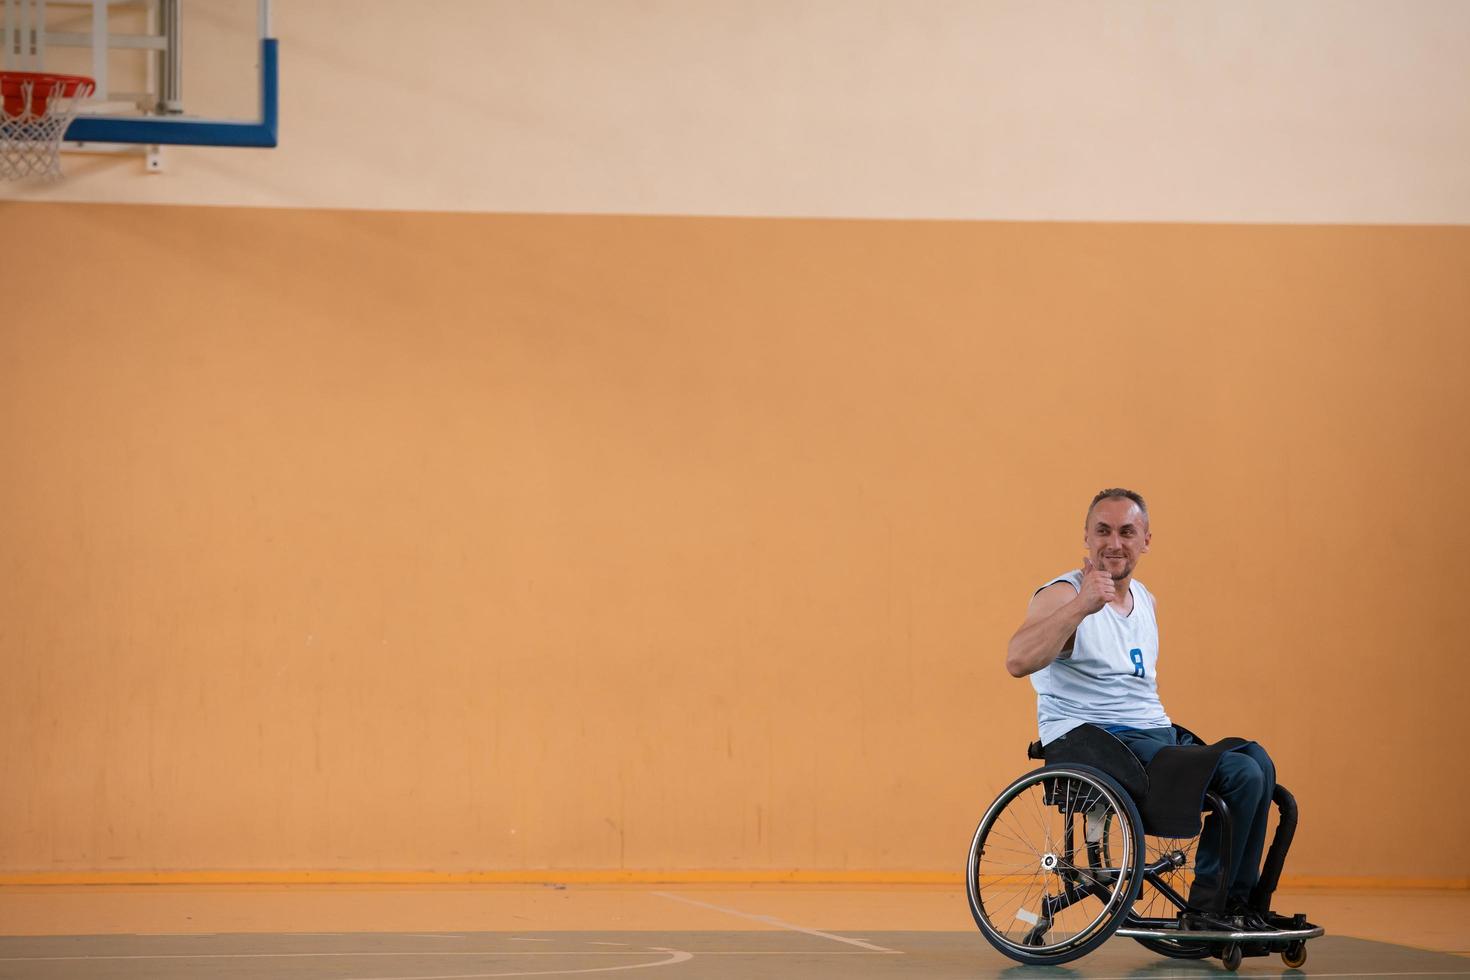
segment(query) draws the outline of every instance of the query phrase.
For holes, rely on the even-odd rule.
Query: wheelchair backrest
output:
[[[1148,778],[1142,764],[1120,739],[1098,726],[1084,723],[1041,748],[1040,756],[1048,765],[1063,764],[1087,765],[1100,770],[1115,779],[1133,799],[1135,803],[1141,806],[1148,793]]]

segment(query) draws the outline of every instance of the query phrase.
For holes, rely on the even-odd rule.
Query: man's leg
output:
[[[1231,754],[1246,755],[1258,765],[1262,772],[1262,788],[1259,800],[1254,812],[1243,852],[1238,862],[1233,865],[1237,869],[1229,894],[1230,901],[1245,905],[1259,880],[1270,810],[1276,782],[1276,773],[1273,761],[1264,748],[1253,743],[1245,748]]]
[[[1258,881],[1268,813],[1275,781],[1275,770],[1268,755],[1258,745],[1222,755],[1210,788],[1222,797],[1231,814],[1232,832],[1230,863],[1232,880],[1228,884],[1227,902],[1246,905],[1252,887]],[[1209,909],[1220,886],[1221,856],[1220,840],[1221,828],[1219,818],[1213,814],[1206,820],[1196,855],[1195,879],[1190,896],[1190,905]]]
[[[1159,729],[1126,729],[1113,732],[1123,742],[1145,767],[1149,764],[1161,748],[1177,744],[1177,737],[1174,728],[1163,728]]]

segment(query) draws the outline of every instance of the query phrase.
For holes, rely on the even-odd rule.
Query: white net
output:
[[[0,76],[0,162],[0,180],[38,179],[53,180],[61,176],[59,154],[63,136],[74,117],[81,101],[91,95],[94,88],[92,80],[75,76],[50,76],[41,74],[8,72]]]

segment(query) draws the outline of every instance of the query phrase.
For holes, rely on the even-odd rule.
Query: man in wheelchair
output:
[[[1025,619],[1008,644],[1006,666],[1012,677],[1030,677],[1037,696],[1040,743],[1033,743],[1032,755],[1049,763],[1080,765],[1077,784],[1062,792],[1057,778],[1037,780],[1044,806],[1071,811],[1073,798],[1090,800],[1120,786],[1131,799],[1115,803],[1119,822],[1134,812],[1140,849],[1144,834],[1197,839],[1187,900],[1171,890],[1159,870],[1185,861],[1182,849],[1159,851],[1152,865],[1139,859],[1144,876],[1170,897],[1179,914],[1160,935],[1178,937],[1190,932],[1235,941],[1226,945],[1189,945],[1175,939],[1151,945],[1146,928],[1123,932],[1170,956],[1218,955],[1234,970],[1242,955],[1282,949],[1290,966],[1305,961],[1304,939],[1321,933],[1299,916],[1289,920],[1269,912],[1269,902],[1295,826],[1295,803],[1276,783],[1275,767],[1264,747],[1237,737],[1208,746],[1172,722],[1159,700],[1156,677],[1159,644],[1156,601],[1133,573],[1152,540],[1145,500],[1133,490],[1111,488],[1096,494],[1086,514],[1083,567],[1053,578],[1033,594]],[[1069,849],[1049,845],[1042,861],[1066,894],[1050,895],[1033,910],[1022,900],[1012,915],[1029,928],[1020,942],[1001,940],[992,914],[975,911],[983,931],[1002,951],[1031,963],[1063,959],[1025,956],[1025,949],[1045,950],[1057,918],[1088,894],[1101,899],[1121,888],[1129,876],[1117,870],[1105,836],[1096,807],[1086,815],[1086,846],[1092,871]],[[974,884],[987,833],[999,841],[983,821],[971,855],[972,909],[983,904]],[[1262,858],[1272,800],[1282,809],[1282,821],[1262,875]],[[1001,799],[985,818],[994,825],[1005,823]],[[1165,924],[1133,914],[1125,925]],[[1294,947],[1272,946],[1272,937],[1286,938],[1296,936]],[[1200,832],[1202,809],[1211,811]],[[1069,811],[1065,833],[1074,833]],[[1129,883],[1133,897],[1140,885]]]

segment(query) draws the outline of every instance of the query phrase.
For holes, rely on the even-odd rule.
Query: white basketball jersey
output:
[[[1129,584],[1134,607],[1127,617],[1108,605],[1084,619],[1077,629],[1073,649],[1029,676],[1037,693],[1039,735],[1047,744],[1081,724],[1090,722],[1102,726],[1120,725],[1143,729],[1168,727],[1171,723],[1158,697],[1156,672],[1159,640],[1153,597],[1136,579]],[[1080,592],[1083,572],[1078,569],[1047,582],[1047,586],[1065,581]]]

